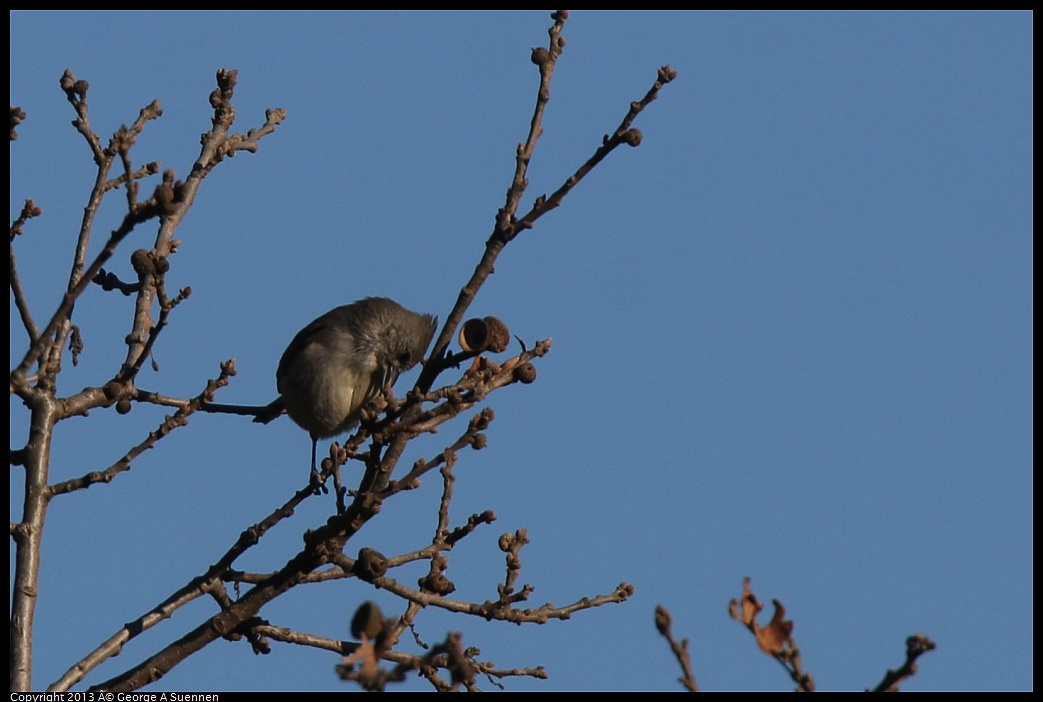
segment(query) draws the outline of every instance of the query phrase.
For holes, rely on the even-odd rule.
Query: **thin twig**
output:
[[[936,648],[935,642],[925,635],[917,634],[906,638],[906,659],[902,666],[895,670],[888,670],[883,679],[872,691],[877,692],[898,692],[900,682],[914,675],[918,669],[916,661],[921,655]]]
[[[688,646],[689,642],[687,638],[679,642],[674,637],[672,633],[672,615],[664,606],[658,605],[655,611],[655,624],[658,632],[665,638],[682,669],[683,676],[677,679],[689,692],[700,692],[691,668],[691,663]]]
[[[77,478],[54,484],[49,490],[50,497],[65,494],[90,487],[99,483],[110,483],[118,474],[130,469],[133,461],[147,451],[151,449],[163,438],[171,433],[176,429],[187,425],[189,417],[213,397],[218,389],[227,385],[235,371],[233,361],[222,364],[220,376],[208,381],[206,387],[198,396],[181,407],[172,415],[166,416],[157,428],[151,432],[145,439],[132,448],[113,464],[103,471],[93,471]]]
[[[30,199],[26,199],[20,214],[12,224],[10,230],[10,286],[14,300],[24,327],[28,335],[30,343],[34,343],[39,336],[39,331],[30,311],[20,279],[16,263],[14,245],[15,238],[23,233],[23,226],[29,219],[41,215],[43,210]]]

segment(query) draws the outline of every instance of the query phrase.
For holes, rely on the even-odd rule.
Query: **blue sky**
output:
[[[677,689],[678,667],[652,625],[655,604],[670,608],[704,690],[789,690],[789,680],[726,610],[747,575],[760,599],[785,603],[807,668],[823,689],[863,690],[902,662],[905,636],[922,631],[938,643],[907,690],[1026,690],[1032,688],[1032,326],[1032,14],[1023,13],[611,13],[573,12],[523,207],[557,187],[596,147],[667,63],[681,74],[639,119],[643,145],[617,151],[553,212],[507,247],[471,312],[500,317],[524,340],[555,339],[535,384],[502,389],[487,401],[496,411],[486,450],[460,457],[453,520],[490,508],[500,517],[450,554],[459,599],[492,599],[503,572],[498,534],[528,528],[521,580],[536,587],[530,602],[563,604],[631,582],[638,589],[629,603],[577,613],[571,621],[521,628],[428,610],[419,617],[418,634],[430,643],[455,630],[501,667],[547,666],[549,681],[508,680],[508,690]],[[15,248],[36,319],[48,318],[58,301],[93,167],[57,81],[66,67],[89,82],[92,125],[105,136],[159,98],[165,114],[142,135],[133,155],[185,175],[197,153],[217,68],[239,69],[238,128],[259,127],[267,107],[284,107],[288,118],[255,154],[242,154],[215,169],[181,228],[168,286],[194,288],[175,314],[138,386],[184,397],[196,394],[225,358],[236,358],[239,374],[219,398],[249,405],[271,400],[277,359],[296,330],[329,308],[372,294],[445,317],[479,257],[512,174],[515,145],[525,137],[538,78],[528,51],[546,42],[548,11],[492,13],[11,12],[11,102],[29,113],[11,150],[11,219],[27,196],[45,209]],[[198,415],[112,483],[53,501],[45,534],[33,686],[42,689],[95,646],[211,564],[241,532],[288,498],[306,479],[309,438],[285,418],[263,428],[242,418]],[[342,690],[332,654],[277,643],[268,657],[222,640],[177,667],[152,689]],[[59,425],[53,457],[53,481],[106,468],[161,421],[161,409],[139,405],[127,416],[101,411]],[[357,603],[375,598],[389,614],[402,610],[387,594],[350,580],[296,589],[260,613],[273,624],[345,639]],[[75,308],[86,347],[80,366],[65,365],[61,393],[101,383],[117,370],[130,315],[129,299],[94,289]],[[390,555],[424,546],[434,525],[440,485],[431,480],[393,501],[348,549],[371,545]],[[261,572],[278,569],[333,506],[314,499],[236,565]],[[99,683],[175,639],[213,611],[211,602],[197,602],[133,643],[87,679]],[[415,443],[405,463],[438,453],[465,425],[465,419]],[[122,201],[115,193],[103,212],[93,249],[117,222]],[[154,235],[136,231],[110,267],[127,278],[129,253]],[[26,412],[12,398],[12,447],[25,442]],[[24,334],[11,304],[12,363],[24,353]],[[12,470],[12,520],[20,514],[21,473]],[[395,575],[415,583],[416,568]]]

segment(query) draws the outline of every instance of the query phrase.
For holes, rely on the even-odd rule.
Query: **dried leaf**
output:
[[[770,655],[774,655],[783,651],[793,629],[793,622],[785,620],[785,607],[777,600],[772,600],[775,607],[775,613],[770,623],[765,627],[759,627],[754,623],[757,642],[762,650]]]

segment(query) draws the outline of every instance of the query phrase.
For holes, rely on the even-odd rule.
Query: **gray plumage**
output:
[[[437,318],[432,315],[413,313],[389,298],[370,297],[331,310],[313,321],[296,334],[281,358],[276,374],[279,398],[269,406],[269,412],[258,415],[255,421],[268,422],[285,410],[293,421],[308,432],[313,440],[312,467],[314,467],[315,440],[342,434],[358,423],[362,407],[387,385],[393,385],[400,373],[407,371],[420,362],[436,330]]]

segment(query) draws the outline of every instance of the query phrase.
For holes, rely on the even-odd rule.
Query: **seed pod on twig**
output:
[[[464,323],[459,334],[458,340],[464,351],[477,354],[487,351],[494,353],[503,352],[508,347],[510,340],[510,331],[503,322],[495,317],[488,316],[484,318],[473,318]]]

